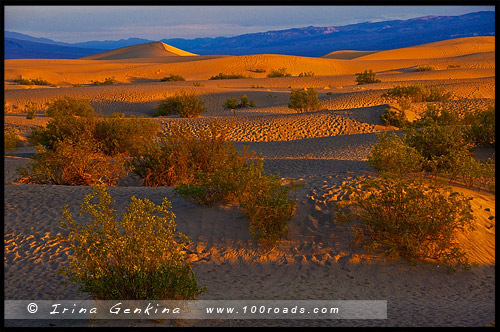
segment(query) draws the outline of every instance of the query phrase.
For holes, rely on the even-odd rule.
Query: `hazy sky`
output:
[[[94,40],[114,40],[134,37],[155,40],[174,38],[185,38],[190,39],[200,37],[232,36],[241,34],[310,26],[337,26],[370,21],[372,22],[397,19],[405,19],[430,15],[456,15],[485,10],[494,11],[495,6],[5,6],[5,30],[27,34],[36,37],[42,37],[64,42],[76,42]]]

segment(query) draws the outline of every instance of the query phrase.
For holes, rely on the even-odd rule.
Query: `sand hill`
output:
[[[125,47],[81,58],[81,59],[94,60],[117,60],[139,58],[152,58],[159,57],[182,56],[197,56],[197,54],[187,52],[167,44],[160,42],[153,42]]]

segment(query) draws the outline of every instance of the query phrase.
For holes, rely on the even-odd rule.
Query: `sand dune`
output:
[[[456,190],[473,197],[472,206],[476,227],[473,232],[460,234],[457,240],[471,261],[478,264],[470,270],[447,275],[445,268],[434,262],[425,262],[414,266],[404,261],[392,261],[350,245],[353,235],[349,227],[334,224],[332,209],[335,203],[348,197],[340,187],[358,176],[376,174],[366,161],[371,149],[377,142],[376,133],[396,129],[383,126],[379,116],[389,105],[380,96],[394,85],[418,83],[431,86],[442,86],[469,106],[486,105],[495,100],[495,60],[494,37],[474,37],[457,39],[402,49],[378,52],[338,51],[321,58],[298,57],[268,54],[241,56],[188,56],[161,43],[156,43],[106,52],[91,60],[5,60],[5,128],[16,128],[26,138],[34,127],[46,125],[49,119],[41,115],[32,120],[25,119],[24,106],[31,101],[41,105],[50,100],[67,95],[89,99],[92,106],[104,114],[117,112],[150,118],[158,102],[180,90],[195,91],[205,103],[206,113],[195,119],[182,119],[174,116],[155,118],[166,132],[175,122],[196,131],[216,120],[229,130],[229,137],[240,151],[245,145],[263,155],[265,171],[306,182],[297,195],[298,209],[290,224],[288,235],[272,252],[262,252],[248,233],[248,222],[235,206],[199,207],[176,197],[171,187],[145,188],[137,177],[130,176],[108,191],[117,202],[118,213],[123,212],[132,195],[159,203],[165,196],[171,200],[178,228],[192,239],[191,253],[188,258],[192,264],[199,284],[208,286],[208,291],[199,299],[361,299],[386,299],[388,303],[388,319],[367,321],[345,320],[229,321],[191,321],[175,322],[184,326],[376,326],[384,327],[421,326],[489,326],[495,319],[495,194],[454,186]],[[78,187],[11,183],[17,176],[16,168],[27,165],[35,151],[33,146],[25,146],[4,157],[5,203],[4,224],[5,266],[5,299],[84,299],[90,295],[77,293],[77,285],[60,286],[62,279],[55,271],[68,263],[68,250],[52,240],[52,236],[60,233],[62,207],[67,204],[77,220],[84,220],[77,212],[85,194],[92,192],[90,187]],[[321,110],[299,114],[287,107],[291,89],[302,89],[314,86],[322,103]],[[256,102],[256,108],[238,109],[234,114],[222,106],[226,99],[245,94]],[[174,322],[173,321],[93,322],[100,326],[140,326],[171,327]],[[16,86],[12,81],[20,76],[27,78],[42,78],[57,84],[59,88]],[[365,69],[373,69],[382,83],[356,86],[355,74]],[[243,74],[252,78],[231,80],[207,80],[220,72]],[[265,78],[270,70],[286,67],[293,77]],[[120,84],[105,86],[90,83],[113,75]],[[160,82],[159,79],[171,73],[184,76],[184,82]],[[428,72],[415,72],[419,65],[433,65],[437,70]],[[50,321],[55,326],[70,326],[74,322]],[[297,77],[299,73],[314,71],[315,77]],[[494,149],[487,149],[481,153],[487,157],[492,156]],[[39,321],[39,326],[48,326],[48,321]],[[423,103],[414,105],[416,109],[426,107]]]
[[[152,58],[159,57],[182,56],[197,56],[197,54],[187,52],[167,44],[160,42],[153,42],[125,47],[81,58],[84,60],[116,60],[138,58]]]
[[[442,41],[405,48],[383,51],[360,57],[359,60],[378,60],[401,59],[418,59],[441,58],[452,57],[485,52],[495,52],[495,37],[467,37],[465,38],[461,38]]]

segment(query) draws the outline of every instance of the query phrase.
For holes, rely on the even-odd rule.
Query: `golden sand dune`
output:
[[[342,51],[335,51],[330,53],[323,56],[321,57],[326,58],[335,59],[350,60],[378,52],[376,51],[360,51],[348,50],[344,50]]]
[[[453,57],[470,54],[495,51],[495,37],[466,37],[442,41],[404,48],[377,52],[376,53],[363,56],[358,60],[378,60],[401,59],[419,59],[440,58]]]
[[[159,57],[182,56],[197,56],[197,54],[187,52],[167,44],[160,42],[152,42],[125,47],[109,51],[104,52],[81,58],[85,60],[116,60],[138,58],[152,58]]]

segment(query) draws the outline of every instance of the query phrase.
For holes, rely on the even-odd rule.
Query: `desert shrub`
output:
[[[231,73],[233,74],[226,74],[220,73],[217,75],[213,76],[208,79],[210,80],[214,80],[233,79],[240,79],[249,78],[241,74],[237,74]]]
[[[233,109],[238,108],[238,99],[235,97],[231,97],[230,99],[229,97],[223,105],[225,108],[229,109]]]
[[[96,85],[112,85],[118,83],[118,81],[114,78],[116,77],[106,77],[103,82],[97,81],[93,81],[93,84]]]
[[[453,97],[451,92],[445,92],[444,88],[440,87],[427,87],[420,84],[412,84],[414,85],[402,86],[398,85],[390,89],[385,93],[381,95],[382,98],[388,100],[396,100],[406,99],[412,102],[444,102],[449,100]]]
[[[222,106],[228,109],[232,109],[250,107],[254,107],[256,106],[254,101],[253,100],[249,100],[247,95],[243,95],[240,97],[240,101],[238,104],[238,100],[236,97],[228,98],[224,104]]]
[[[9,129],[5,129],[4,132],[4,153],[9,152],[13,152],[16,148],[20,146],[21,142],[19,135],[19,132],[15,129],[11,128]]]
[[[404,128],[408,126],[409,122],[404,111],[402,110],[391,108],[386,108],[385,112],[382,114],[380,116],[381,121],[387,126],[391,125],[400,128]]]
[[[20,177],[16,180],[21,183],[51,184],[62,185],[77,185],[77,186],[98,184],[115,185],[118,179],[127,174],[124,160],[111,158],[100,152],[96,142],[82,139],[74,142],[70,139],[55,143],[53,150],[47,150],[40,146],[35,155],[26,168],[19,168],[18,171]]]
[[[39,107],[35,102],[31,101],[32,102],[28,102],[25,106],[25,112],[27,113],[26,118],[29,119],[33,119],[37,117],[37,112],[38,112],[40,108]]]
[[[236,154],[234,146],[226,140],[227,134],[227,130],[223,130],[221,126],[216,122],[212,122],[208,129],[201,129],[196,135],[186,128],[173,125],[169,134],[160,135],[158,144],[149,148],[143,156],[136,157],[132,159],[133,171],[143,179],[144,185],[149,186],[169,186],[192,183],[195,172],[208,173],[213,173],[216,167],[229,161]]]
[[[91,117],[95,115],[93,107],[89,103],[89,99],[82,99],[76,98],[69,96],[65,96],[62,98],[56,99],[51,101],[46,104],[47,108],[45,113],[48,117],[69,116]]]
[[[473,216],[471,212],[470,198],[465,197],[461,194],[441,187],[436,184],[430,185],[425,184],[422,179],[414,178],[384,177],[380,178],[359,178],[343,189],[350,193],[350,199],[340,202],[337,207],[336,215],[339,222],[348,222],[359,219],[360,224],[354,226],[356,242],[363,244],[369,251],[379,250],[384,254],[393,259],[403,258],[414,263],[418,260],[430,259],[445,263],[451,270],[453,265],[457,265],[468,268],[469,264],[464,251],[457,245],[455,236],[458,231],[472,229]]]
[[[460,68],[460,65],[448,65],[448,67],[446,68],[451,69],[456,68]]]
[[[470,142],[475,145],[486,145],[495,146],[495,105],[496,104],[492,103],[485,109],[473,111],[470,115],[470,119],[468,125],[464,129],[464,134],[468,142]]]
[[[319,102],[318,94],[316,90],[308,87],[306,91],[302,90],[294,90],[292,89],[290,97],[290,101],[288,105],[289,108],[297,110],[297,112],[307,112],[312,111],[322,106],[320,100]]]
[[[193,82],[193,86],[198,87],[204,87],[204,85],[199,82]]]
[[[50,86],[54,87],[56,85],[46,80],[40,79],[42,78],[32,79],[26,79],[21,77],[20,79],[14,79],[14,82],[20,85],[33,85],[46,86]]]
[[[251,174],[246,176],[240,177],[240,181],[246,181],[247,185],[246,190],[241,193],[240,202],[240,209],[249,221],[249,229],[253,237],[267,249],[272,249],[287,233],[288,229],[288,225],[295,213],[297,205],[295,198],[290,197],[290,191],[296,191],[297,187],[293,182],[289,185],[284,186],[277,175],[266,175],[258,171],[257,174]]]
[[[249,71],[257,73],[264,73],[267,71],[264,69],[256,68],[258,69],[249,69]]]
[[[156,205],[147,199],[141,200],[133,196],[125,212],[118,221],[114,207],[115,203],[104,187],[96,187],[92,194],[86,195],[80,211],[90,216],[90,222],[83,225],[76,223],[66,204],[63,211],[64,222],[60,225],[69,231],[67,236],[58,235],[58,240],[67,245],[73,252],[68,267],[59,270],[60,274],[79,284],[79,292],[90,292],[95,300],[192,300],[205,291],[205,287],[199,288],[192,268],[186,261],[185,252],[190,242],[184,234],[176,231],[175,215],[171,210],[171,202],[165,197],[160,205]],[[98,202],[92,202],[98,198]]]
[[[156,109],[156,111],[153,115],[154,117],[159,116],[175,115],[177,114],[181,117],[185,117],[189,118],[196,117],[200,116],[204,111],[204,107],[203,103],[197,95],[193,92],[189,92],[181,91],[170,97],[162,101],[160,101]]]
[[[50,150],[54,150],[57,143],[69,140],[75,142],[79,140],[85,140],[88,142],[93,142],[100,149],[99,151],[109,156],[121,155],[125,156],[129,156],[142,153],[149,145],[153,144],[157,134],[160,129],[160,125],[153,120],[133,117],[129,118],[125,118],[124,114],[116,113],[109,116],[87,117],[60,116],[51,119],[45,127],[34,128],[30,137],[31,142],[35,144],[40,144]]]
[[[268,78],[283,77],[288,77],[293,76],[289,73],[288,73],[286,68],[284,67],[277,69],[271,69],[269,73],[267,75]]]
[[[169,76],[164,77],[159,80],[163,82],[168,81],[185,81],[185,78],[183,76],[179,75],[175,75],[171,73]]]
[[[430,71],[434,71],[435,69],[435,68],[429,65],[425,65],[427,66],[420,66],[415,70],[418,72]]]
[[[426,170],[431,171],[439,172],[445,169],[453,168],[455,166],[451,159],[454,154],[463,155],[469,153],[469,148],[466,143],[460,130],[457,130],[455,126],[442,126],[434,123],[419,130],[412,128],[409,129],[405,137],[407,144],[414,148],[423,156],[426,161]],[[432,168],[428,162],[434,160],[434,165]]]
[[[160,124],[150,119],[132,117],[126,119],[123,113],[114,113],[110,116],[99,117],[95,124],[95,128],[93,131],[93,138],[101,144],[101,151],[107,155],[111,156],[120,155],[128,156],[139,155],[145,152],[148,146],[155,143],[155,139],[160,130]]]
[[[372,149],[367,162],[375,169],[380,172],[389,172],[402,177],[409,173],[417,173],[422,171],[424,159],[416,149],[410,146],[393,132],[390,136],[386,133],[376,133],[379,141]]]
[[[364,70],[366,71],[360,73],[356,73],[356,79],[357,85],[366,84],[377,83],[382,82],[378,79],[376,79],[376,75],[371,69],[369,70]]]
[[[314,77],[315,75],[316,74],[312,71],[308,71],[310,72],[303,72],[299,73],[298,77]]]
[[[264,88],[266,87],[252,84],[251,87],[252,88],[258,89],[260,88]]]

